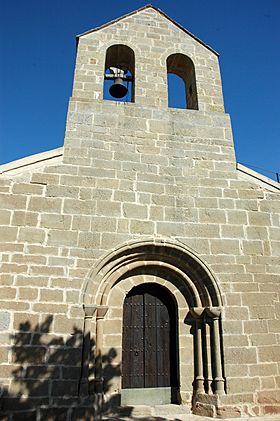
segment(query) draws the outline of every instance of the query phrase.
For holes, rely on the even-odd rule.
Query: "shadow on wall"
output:
[[[53,316],[48,316],[45,321],[32,329],[29,321],[20,324],[18,330],[12,337],[12,360],[11,365],[5,365],[10,374],[6,375],[13,378],[10,388],[5,387],[1,388],[0,420],[18,420],[31,421],[45,420],[50,421],[63,420],[67,421],[92,420],[96,421],[104,407],[104,394],[94,393],[93,384],[88,386],[93,392],[89,394],[84,392],[85,388],[81,385],[83,370],[82,364],[83,346],[86,340],[90,345],[89,354],[89,361],[93,362],[95,343],[91,340],[85,338],[81,330],[74,327],[71,335],[64,338],[50,333]],[[109,391],[111,380],[116,376],[120,376],[120,364],[114,364],[114,360],[117,354],[115,349],[111,348],[108,353],[97,358],[102,364],[104,378],[103,383],[103,389],[105,393]],[[88,378],[94,378],[95,363],[88,368]],[[110,402],[106,401],[106,407],[110,407]]]

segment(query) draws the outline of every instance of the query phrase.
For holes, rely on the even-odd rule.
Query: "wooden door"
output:
[[[171,338],[174,312],[172,311],[173,303],[165,289],[151,284],[147,284],[133,289],[127,296],[124,303],[123,316],[123,344],[122,367],[122,388],[144,388],[167,387],[171,386],[171,367],[172,355],[177,353],[172,348],[172,342]],[[172,358],[175,360],[175,354]]]

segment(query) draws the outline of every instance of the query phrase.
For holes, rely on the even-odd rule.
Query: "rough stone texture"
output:
[[[55,407],[63,420],[72,410],[89,419],[102,407],[118,405],[121,390],[122,304],[129,289],[144,282],[155,282],[166,287],[178,304],[178,330],[180,362],[180,396],[183,403],[192,409],[194,365],[193,332],[186,318],[192,306],[187,302],[183,284],[179,283],[178,267],[167,275],[161,267],[175,259],[178,248],[186,250],[181,259],[189,263],[189,273],[185,270],[186,277],[196,277],[203,284],[198,260],[215,281],[221,297],[220,335],[222,355],[221,360],[225,394],[217,398],[210,390],[195,404],[194,411],[202,415],[223,417],[243,415],[275,414],[280,412],[280,302],[279,298],[280,242],[280,190],[275,183],[236,169],[230,120],[224,109],[217,55],[154,9],[150,7],[80,37],[75,72],[73,94],[70,98],[63,154],[57,152],[43,161],[30,161],[19,167],[4,168],[0,180],[3,191],[0,196],[0,246],[2,258],[0,285],[0,347],[1,351],[0,374],[3,387],[2,412],[25,411],[24,419],[51,419]],[[135,50],[135,103],[122,103],[102,100],[103,78],[106,48],[122,42]],[[166,58],[175,52],[181,52],[193,60],[197,80],[198,110],[167,109],[167,89]],[[157,270],[145,270],[145,259],[135,273],[122,272],[115,264],[115,272],[110,274],[110,261],[127,255],[138,241],[145,255],[145,242],[157,244]],[[101,367],[105,397],[100,394],[100,362],[92,357],[102,349],[103,359]],[[103,331],[100,342],[95,333],[101,323]],[[171,244],[166,259],[162,258],[166,243]],[[126,267],[133,271],[133,262],[129,261]],[[203,303],[192,307],[210,307]],[[209,345],[210,329],[205,337]]]

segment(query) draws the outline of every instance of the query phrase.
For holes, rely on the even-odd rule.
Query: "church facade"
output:
[[[217,417],[238,417],[280,413],[280,185],[236,163],[230,118],[224,111],[222,87],[217,53],[156,8],[147,6],[117,20],[79,36],[72,97],[69,101],[64,147],[1,166],[0,180],[1,282],[0,331],[1,350],[0,375],[2,386],[1,413],[46,418],[51,414],[66,414],[73,419],[87,419],[116,406],[179,404],[196,414]],[[185,83],[186,109],[168,108],[168,73],[178,75]],[[115,95],[129,94],[125,102],[104,95],[107,88]]]

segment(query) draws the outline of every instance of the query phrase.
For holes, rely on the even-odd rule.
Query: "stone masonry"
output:
[[[124,298],[132,288],[145,283],[164,286],[175,299],[178,311],[178,401],[196,414],[221,417],[280,414],[280,189],[278,184],[236,163],[229,115],[224,112],[222,88],[217,53],[154,7],[147,6],[113,22],[79,36],[73,90],[69,103],[64,147],[2,166],[0,178],[1,303],[0,308],[0,372],[2,397],[0,410],[3,420],[92,419],[98,413],[122,404],[122,313]],[[103,100],[104,68],[107,48],[117,44],[129,46],[135,53],[135,98],[131,103]],[[183,54],[191,59],[195,69],[198,109],[168,109],[167,58],[172,54]]]

